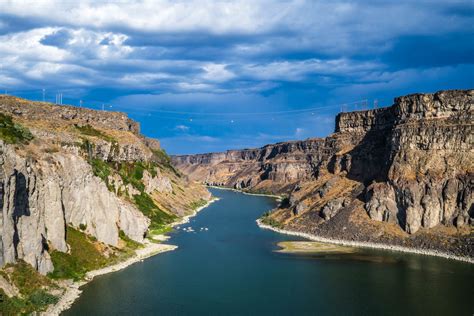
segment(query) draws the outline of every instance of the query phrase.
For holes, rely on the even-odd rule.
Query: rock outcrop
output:
[[[157,141],[145,138],[139,133],[139,125],[122,113],[106,112],[28,101],[12,97],[0,96],[0,113],[11,115],[15,123],[29,129],[34,137],[30,142],[12,143],[11,139],[0,139],[0,266],[22,259],[43,274],[53,271],[54,267],[50,255],[51,251],[69,252],[66,235],[68,225],[78,229],[110,247],[120,247],[121,231],[127,238],[142,243],[152,222],[137,201],[137,196],[155,204],[155,212],[161,211],[170,218],[192,213],[192,202],[210,198],[209,192],[202,186],[190,183],[169,164]],[[0,137],[9,131],[2,131]]]
[[[336,118],[335,132],[325,138],[268,145],[258,149],[235,150],[219,153],[173,157],[174,164],[192,178],[206,183],[260,192],[268,192],[288,195],[289,206],[278,209],[270,215],[271,219],[290,229],[303,231],[331,237],[404,244],[412,244],[417,247],[445,248],[449,251],[474,255],[471,229],[474,218],[473,196],[474,174],[474,90],[454,90],[427,94],[415,94],[397,98],[391,107],[339,114]]]

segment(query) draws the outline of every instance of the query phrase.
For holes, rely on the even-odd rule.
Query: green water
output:
[[[334,255],[300,255],[275,253],[276,243],[285,240],[302,240],[258,228],[254,220],[276,205],[272,198],[246,195],[232,191],[212,189],[212,193],[220,199],[172,234],[171,243],[180,246],[177,250],[155,256],[118,272],[98,277],[84,287],[82,295],[65,315],[474,315],[474,265],[439,258],[382,251],[361,250],[354,254]],[[182,228],[191,226],[196,232],[183,232]],[[199,230],[206,226],[208,230]]]

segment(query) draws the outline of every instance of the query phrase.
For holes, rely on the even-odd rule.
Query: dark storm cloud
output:
[[[466,32],[464,33],[457,33],[441,35],[427,36],[404,36],[394,40],[393,47],[389,52],[383,55],[382,60],[394,69],[438,67],[442,66],[474,63],[474,32]]]

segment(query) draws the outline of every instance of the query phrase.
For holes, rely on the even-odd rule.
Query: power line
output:
[[[261,120],[265,116],[272,120],[280,119],[283,114],[285,118],[292,117],[296,117],[301,115],[314,116],[323,111],[340,107],[340,111],[344,112],[352,110],[361,110],[368,109],[368,98],[355,101],[301,109],[276,111],[254,112],[204,112],[178,111],[154,109],[147,112],[146,109],[143,111],[125,110],[127,113],[142,116],[149,116],[153,115],[159,119],[168,120],[186,121],[191,122],[195,121],[202,122],[223,122],[236,123],[244,121],[257,120]],[[106,103],[98,100],[88,100],[86,108],[106,110]],[[63,105],[63,93],[57,93],[55,103]],[[24,94],[37,93],[39,89],[29,90],[18,90],[17,93]],[[374,101],[374,108],[379,107],[379,102],[376,98]],[[43,101],[45,101],[45,95],[46,89],[42,88],[42,93]],[[79,99],[79,107],[83,107],[85,102]],[[172,116],[166,116],[162,115],[156,116],[156,114],[167,114]],[[111,109],[112,105],[107,106]]]
[[[308,108],[296,110],[271,111],[267,112],[194,112],[180,111],[158,110],[153,110],[153,112],[160,113],[174,114],[191,115],[231,115],[229,116],[236,115],[267,115],[284,114],[299,113],[315,111],[322,109],[338,107],[341,106],[341,103],[336,104],[318,107]],[[343,105],[362,104],[363,102],[367,102],[367,98],[362,100],[358,100],[356,101],[343,103]]]

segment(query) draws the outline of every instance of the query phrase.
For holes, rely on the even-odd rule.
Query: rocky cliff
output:
[[[97,247],[107,255],[122,247],[125,239],[141,243],[151,229],[159,229],[176,218],[192,213],[195,202],[210,199],[210,194],[203,186],[190,183],[170,165],[169,158],[160,148],[158,141],[148,139],[140,134],[138,123],[131,120],[123,113],[98,111],[81,108],[29,101],[7,96],[0,97],[0,265],[13,264],[20,260],[29,264],[43,274],[53,272],[55,268],[51,253],[71,253],[67,239],[68,227],[74,228],[97,241]]]
[[[284,228],[333,238],[384,243],[441,250],[446,252],[474,256],[472,226],[474,219],[473,195],[474,147],[473,125],[474,111],[474,90],[442,91],[432,94],[417,94],[396,98],[392,106],[379,109],[339,114],[336,118],[335,132],[325,138],[268,145],[261,148],[208,154],[173,157],[173,161],[178,168],[194,179],[205,183],[259,192],[279,193],[287,196],[281,207],[264,218],[266,222]]]

